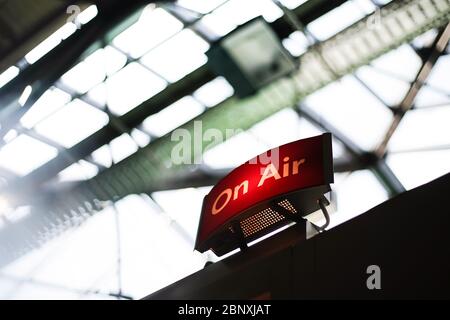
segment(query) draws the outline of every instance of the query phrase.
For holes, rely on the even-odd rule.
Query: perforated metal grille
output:
[[[269,207],[241,221],[240,224],[244,237],[248,237],[276,223],[285,219],[285,218],[273,209]],[[288,210],[292,213],[297,213],[297,211],[287,199],[277,203]]]
[[[297,213],[297,211],[293,205],[286,199],[284,199],[284,200],[278,203],[278,204],[286,209],[292,213]]]

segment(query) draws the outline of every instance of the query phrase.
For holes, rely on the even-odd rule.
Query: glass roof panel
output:
[[[218,6],[226,1],[227,0],[210,0],[206,1],[202,0],[177,0],[177,4],[183,7],[200,13],[205,14],[209,12]]]
[[[174,82],[206,63],[207,59],[204,53],[209,47],[208,43],[195,34],[192,30],[185,29],[163,44],[152,50],[147,54],[141,58],[141,62],[169,81]]]
[[[449,124],[450,118],[450,107],[442,107],[438,108],[415,109],[407,112],[403,118],[391,139],[389,145],[389,151],[397,152],[419,148],[429,148],[435,146],[450,145],[450,128]]]
[[[439,58],[431,72],[430,76],[426,82],[434,87],[439,89],[446,94],[450,95],[450,55],[444,55]]]
[[[166,87],[166,82],[148,70],[144,67],[137,63],[131,63],[117,73],[112,76],[106,81],[107,87],[107,99],[109,110],[119,116],[124,114],[151,97],[161,91]]]
[[[10,81],[18,75],[20,71],[16,66],[12,66],[8,68],[0,74],[0,88]]]
[[[59,89],[55,88],[51,88],[44,93],[36,102],[25,114],[20,120],[22,125],[27,128],[31,128],[40,121],[53,113],[71,100],[71,96],[63,91]]]
[[[192,240],[192,245],[194,245],[194,240],[195,240],[200,216],[202,203],[203,199],[203,195],[194,188],[183,189],[164,191],[160,191],[152,193],[153,198],[171,218],[179,223],[181,227],[185,230]],[[172,200],[177,199],[177,202]]]
[[[335,183],[331,186],[335,192],[336,200],[335,198],[336,211],[330,214],[330,229],[361,214],[388,199],[388,194],[370,170],[362,170],[349,173],[339,173],[335,174]],[[321,225],[325,222],[321,212],[317,212],[306,217],[312,222]]]
[[[75,99],[52,115],[42,121],[35,126],[36,131],[47,138],[54,141],[67,148],[71,147],[107,124],[109,120],[108,116],[103,112],[78,99]]]
[[[365,16],[368,12],[354,1],[348,1],[335,9],[323,15],[307,25],[308,30],[317,38],[322,41],[329,38],[338,32],[344,29],[360,19]],[[372,8],[375,9],[375,6],[372,5]]]
[[[234,90],[232,86],[228,82],[224,77],[218,77],[213,80],[207,83],[198,89],[193,93],[193,96],[204,105],[207,107],[213,107],[217,105],[234,94]]]
[[[110,167],[112,164],[112,158],[110,150],[108,145],[104,145],[93,152],[91,155],[94,161],[106,167]]]
[[[402,100],[407,92],[410,86],[408,82],[399,79],[388,75],[377,70],[369,66],[363,66],[357,70],[356,75],[374,92],[389,106],[395,106],[399,104]]]
[[[422,65],[422,61],[419,57],[409,45],[405,44],[396,49],[389,52],[374,60],[371,64],[375,67],[395,75],[402,79],[412,82],[416,77],[419,70]]]
[[[304,33],[299,31],[295,31],[289,35],[289,37],[283,40],[282,43],[287,50],[295,57],[298,57],[306,51],[309,45],[309,42]]]
[[[172,36],[183,28],[183,24],[178,20],[162,8],[154,8],[149,4],[143,11],[138,21],[113,39],[113,44],[125,52],[129,54],[134,58],[140,57],[153,47]]]
[[[447,150],[442,150],[422,152],[413,152],[393,154],[388,155],[387,162],[406,189],[411,189],[428,182],[450,172],[450,146],[448,146]]]
[[[123,133],[123,134],[116,138],[111,141],[110,144],[111,152],[114,163],[116,163],[122,160],[137,151],[138,147],[136,143],[127,133]]]
[[[202,20],[205,26],[217,35],[222,36],[226,34],[238,26],[258,16],[262,15],[269,22],[273,21],[282,16],[282,11],[271,0],[249,0],[245,1],[239,0],[231,0],[226,3],[210,14],[206,15]]]
[[[280,0],[281,3],[285,6],[290,9],[294,9],[301,5],[302,4],[308,1],[309,0]]]
[[[176,102],[144,120],[143,127],[150,133],[158,137],[162,136],[197,116],[204,111],[204,107],[189,95]]]
[[[450,94],[446,94],[443,92],[427,86],[424,86],[419,92],[414,102],[414,106],[420,108],[424,107],[441,106],[450,105]]]
[[[267,150],[266,144],[247,132],[243,132],[234,136],[222,143],[206,151],[203,156],[204,163],[209,167],[214,169],[231,168],[236,167],[257,155]],[[229,156],[233,153],[233,157]]]
[[[77,181],[86,180],[91,178],[95,176],[98,172],[98,168],[94,165],[84,160],[80,160],[80,161],[68,167],[59,173],[58,176],[60,182],[67,181]]]
[[[25,175],[42,165],[53,158],[57,155],[57,151],[55,148],[48,145],[24,134],[22,134],[0,149],[0,166],[5,168],[21,176]]]
[[[382,104],[375,98],[356,80],[350,76],[346,76],[340,81],[329,85],[311,95],[305,99],[306,104],[345,135],[365,150],[371,150],[381,141],[393,118],[391,111]]]

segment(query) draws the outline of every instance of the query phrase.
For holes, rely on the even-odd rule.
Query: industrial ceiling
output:
[[[298,55],[299,68],[294,75],[273,82],[253,96],[241,99],[229,93],[220,101],[197,108],[188,119],[160,133],[149,128],[147,119],[162,112],[179,101],[198,92],[207,85],[219,81],[204,59],[195,63],[185,72],[167,72],[158,65],[158,55],[153,53],[182,33],[188,43],[197,44],[202,53],[215,40],[235,28],[236,24],[217,30],[211,22],[228,3],[221,1],[215,6],[198,11],[184,7],[182,3],[164,2],[149,5],[146,1],[106,1],[77,3],[73,1],[0,1],[0,73],[15,70],[15,76],[0,87],[0,148],[6,150],[12,142],[27,138],[54,150],[35,167],[16,172],[0,162],[0,195],[8,199],[10,210],[28,205],[31,211],[22,218],[0,224],[0,266],[6,265],[64,232],[80,225],[104,208],[131,194],[149,194],[156,191],[212,185],[232,167],[216,169],[206,165],[170,166],[171,151],[176,143],[169,133],[180,126],[193,134],[195,121],[202,121],[203,129],[215,128],[224,133],[228,129],[249,130],[283,110],[290,110],[322,131],[333,132],[335,146],[344,151],[334,159],[336,173],[370,169],[391,197],[406,189],[386,162],[389,142],[407,113],[416,108],[416,98],[424,87],[433,87],[426,82],[439,58],[448,54],[450,0],[370,1],[373,8],[362,13],[332,34],[314,37]],[[352,139],[339,125],[328,120],[314,106],[313,94],[335,83],[346,83],[350,77],[369,91],[373,98],[385,107],[389,120],[380,139],[370,147],[363,146]],[[393,103],[388,102],[364,78],[364,68],[387,53],[406,46],[421,61],[401,98]],[[306,29],[296,30],[283,13],[267,19],[280,40],[290,39],[291,35],[301,33],[308,38],[315,22],[340,8],[344,8],[350,1],[308,0],[289,10]],[[78,127],[89,126],[89,119],[97,119],[90,131],[73,140],[49,129],[42,123],[70,104],[75,104],[78,110],[87,110],[76,120]],[[95,14],[76,28],[61,36],[52,49],[35,59],[30,53],[38,44],[67,25],[67,7],[77,5],[88,13],[92,8],[96,4]],[[126,135],[133,150],[123,158],[102,164],[95,152]],[[57,92],[62,102],[45,118],[35,123],[24,121],[39,102],[40,98]],[[72,80],[77,70],[92,69],[103,60],[107,49],[121,57],[99,75],[92,74],[77,87]],[[96,171],[82,181],[61,182],[58,178],[62,171],[82,161]],[[115,86],[117,75],[128,72],[138,80],[133,90],[120,92],[121,81]],[[103,84],[114,88],[107,93],[118,100],[129,95],[137,98],[121,103],[98,97],[98,88]],[[138,30],[145,14],[158,21],[170,21],[166,30],[148,29],[157,25],[150,22]],[[145,38],[139,43],[126,44],[125,34],[132,31]],[[189,49],[173,47],[169,59],[177,59],[177,55],[189,57]],[[19,102],[29,86],[30,93],[24,103]],[[60,131],[70,130],[70,124],[61,124]],[[280,9],[273,3],[268,15]],[[166,34],[160,39],[151,35],[158,32]],[[201,147],[192,157],[199,157],[203,151]],[[422,42],[415,41],[420,36],[424,37]],[[448,98],[450,89],[442,94]]]

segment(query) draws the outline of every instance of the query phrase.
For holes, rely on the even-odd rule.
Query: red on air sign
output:
[[[300,190],[316,190],[311,194],[312,198],[319,194],[329,191],[329,183],[333,182],[331,146],[331,135],[327,133],[322,135],[292,142],[271,150],[248,161],[235,169],[213,187],[209,194],[204,199],[195,248],[200,251],[211,249],[227,241],[225,233],[231,230],[230,223],[236,220],[240,220],[242,225],[242,220],[268,207],[267,204],[276,199]],[[315,205],[304,206],[300,203],[300,214],[304,215],[311,212],[306,212],[314,209]],[[260,217],[256,215],[251,221],[255,221]],[[296,203],[297,196],[291,203]],[[316,198],[310,203],[315,203]]]

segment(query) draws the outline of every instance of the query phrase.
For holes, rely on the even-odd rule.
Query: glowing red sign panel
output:
[[[242,213],[263,202],[294,191],[328,184],[333,181],[331,150],[331,134],[318,136],[292,142],[271,150],[252,159],[235,169],[218,183],[204,199],[197,237],[197,246],[205,242],[219,229]]]

